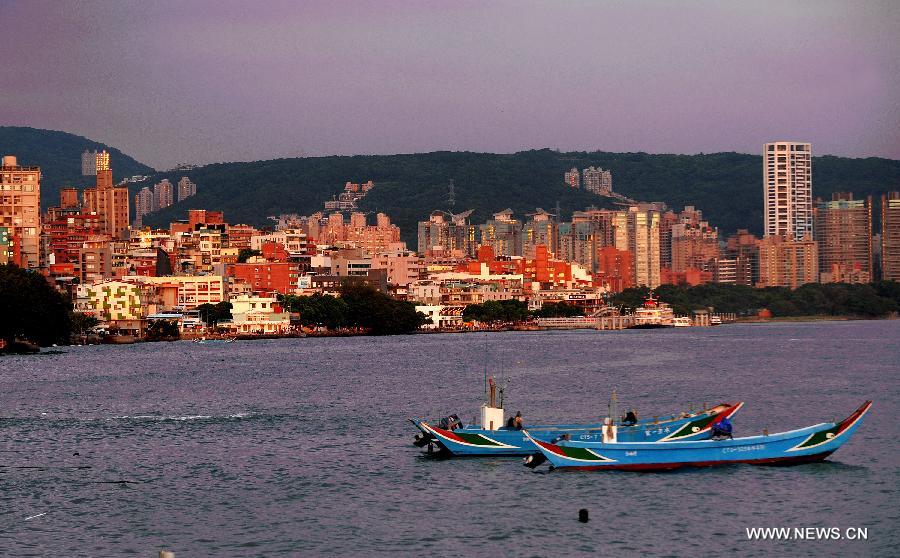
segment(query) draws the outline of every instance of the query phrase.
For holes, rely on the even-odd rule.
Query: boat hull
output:
[[[867,401],[848,418],[838,423],[825,423],[792,431],[770,435],[721,440],[677,441],[669,444],[651,443],[602,443],[562,442],[554,444],[531,437],[540,452],[554,468],[582,470],[668,471],[685,467],[710,467],[737,464],[784,466],[822,461],[850,439],[871,406],[871,401]]]
[[[523,430],[507,429],[490,430],[468,427],[452,431],[439,428],[423,420],[411,419],[418,429],[445,453],[457,456],[524,456],[532,454],[538,449]],[[640,422],[633,426],[618,426],[618,440],[625,442],[665,442],[681,440],[696,440],[708,438],[711,434],[712,426],[724,418],[733,416],[742,407],[743,402],[720,404],[707,411],[683,417],[669,417],[659,420]],[[585,424],[532,426],[528,428],[529,435],[537,439],[549,442],[565,435],[581,442],[598,442],[602,440],[603,423]]]

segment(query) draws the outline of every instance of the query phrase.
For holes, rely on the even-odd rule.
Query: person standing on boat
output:
[[[624,417],[622,421],[623,426],[631,426],[635,425],[638,421],[636,411],[633,407]]]
[[[712,438],[721,440],[726,438],[733,439],[733,427],[728,417],[725,417],[720,421],[712,426]]]
[[[513,417],[511,416],[507,422],[507,428],[512,429],[519,430],[523,430],[523,422],[521,412],[517,411],[516,415]]]

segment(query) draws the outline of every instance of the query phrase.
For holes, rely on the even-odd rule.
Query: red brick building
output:
[[[254,294],[270,294],[274,293],[291,294],[297,289],[299,277],[299,268],[298,264],[286,262],[265,262],[261,263],[236,263],[228,267],[227,276],[232,277],[237,281],[248,284]]]
[[[631,251],[617,249],[612,246],[605,246],[597,250],[597,270],[594,279],[595,286],[604,286],[612,292],[618,292],[634,286],[632,259]]]

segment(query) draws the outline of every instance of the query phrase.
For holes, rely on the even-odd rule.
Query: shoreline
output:
[[[342,330],[337,331],[293,332],[277,335],[250,335],[244,334],[236,336],[218,335],[214,334],[205,336],[192,334],[178,339],[166,339],[156,340],[136,339],[123,342],[114,340],[96,340],[92,342],[42,347],[26,352],[16,352],[0,349],[0,356],[38,354],[67,347],[98,345],[127,345],[149,343],[160,343],[184,341],[197,343],[204,342],[220,343],[232,339],[236,341],[254,341],[278,339],[323,338],[350,337],[392,337],[396,335],[424,335],[447,334],[489,333],[516,331],[530,332],[541,331],[624,331],[626,330],[602,330],[591,328],[560,328],[542,327],[525,324],[482,328],[438,329],[421,330],[404,334],[386,335],[374,335],[364,332]],[[900,319],[896,316],[876,317],[807,315],[765,318],[753,317],[738,318],[732,322],[720,325],[746,324],[755,325],[774,323],[805,323],[859,321],[887,321]],[[695,328],[701,327],[705,329],[721,327],[717,326],[691,326]]]

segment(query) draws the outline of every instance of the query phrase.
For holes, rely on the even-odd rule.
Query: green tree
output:
[[[45,346],[57,343],[67,343],[71,334],[70,303],[64,296],[53,288],[42,275],[9,264],[0,266],[0,336],[10,344],[18,338]]]
[[[214,326],[219,322],[231,320],[232,316],[231,312],[232,306],[231,302],[224,301],[216,304],[211,304],[207,303],[199,305],[197,308],[201,320],[208,326]]]
[[[364,329],[375,335],[385,335],[411,333],[426,323],[428,319],[425,315],[415,310],[415,305],[409,302],[397,300],[369,286],[357,285],[346,285],[340,289],[340,297],[347,306],[347,325]]]
[[[534,312],[535,317],[551,318],[554,317],[570,317],[583,316],[584,312],[583,309],[573,304],[570,304],[563,301],[556,303],[552,302],[544,303],[540,309]]]
[[[467,305],[463,312],[463,317],[465,321],[477,321],[486,323],[505,322],[519,322],[527,320],[530,316],[526,303],[518,300],[505,300],[503,301],[489,301],[479,304]]]
[[[88,333],[99,324],[99,320],[92,316],[77,312],[71,312],[70,315],[71,328],[73,333],[81,335]]]

